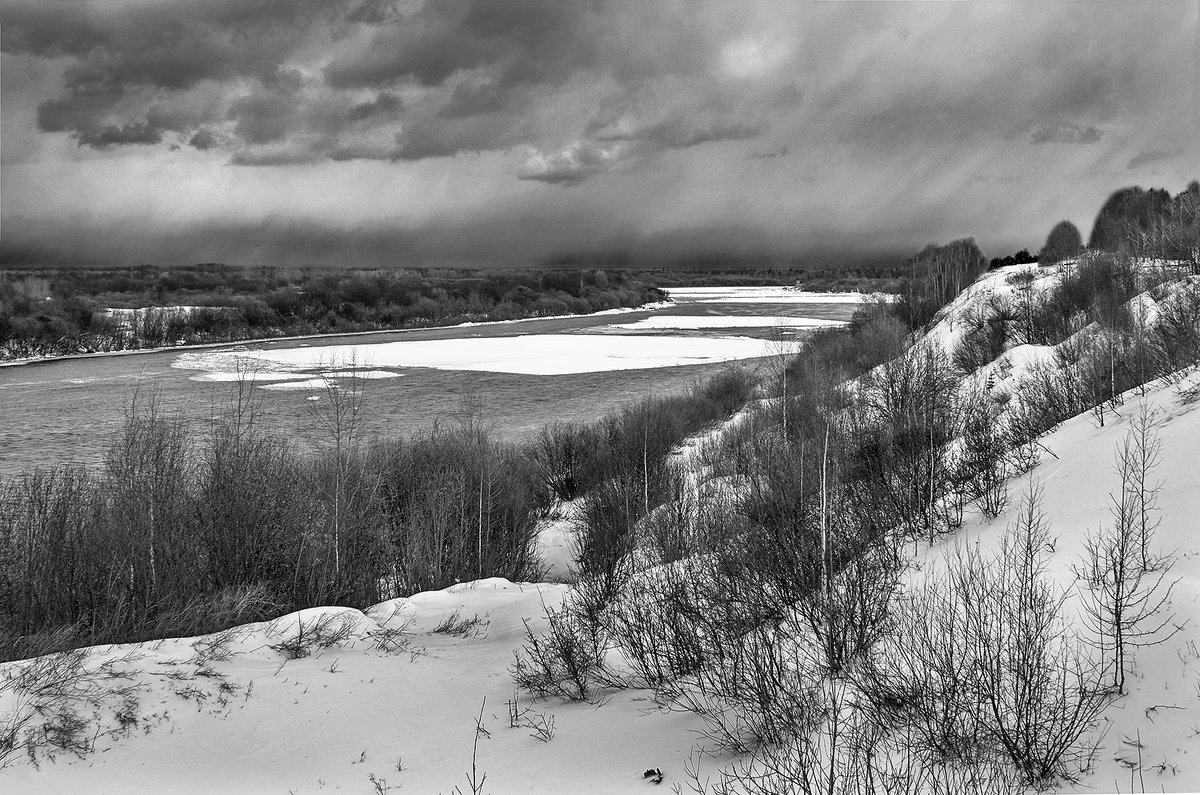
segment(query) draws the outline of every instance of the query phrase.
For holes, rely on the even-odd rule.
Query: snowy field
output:
[[[690,751],[698,721],[686,714],[658,712],[638,692],[618,693],[603,706],[536,703],[515,692],[506,672],[528,616],[539,627],[542,605],[559,605],[566,586],[517,584],[493,578],[381,604],[362,612],[343,608],[317,608],[241,628],[222,641],[230,659],[199,661],[198,653],[212,648],[213,637],[95,649],[90,665],[116,660],[113,668],[130,678],[119,680],[134,687],[143,718],[128,733],[99,740],[97,753],[84,760],[62,757],[38,770],[22,761],[0,772],[0,790],[17,793],[263,793],[376,792],[372,777],[393,793],[450,793],[458,785],[466,791],[478,715],[484,711],[476,762],[487,792],[625,793],[646,785],[640,774],[650,766],[676,770]],[[296,660],[272,648],[323,620],[348,633],[339,643]],[[472,624],[457,635],[434,631],[455,614]],[[518,698],[519,726],[510,729],[507,703]],[[551,735],[543,742],[527,724],[542,726]],[[399,645],[390,651],[379,648],[385,637]]]

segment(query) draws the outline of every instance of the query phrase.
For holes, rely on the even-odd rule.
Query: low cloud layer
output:
[[[351,235],[394,241],[394,257],[507,259],[599,250],[683,251],[701,230],[731,230],[728,235],[702,235],[706,246],[778,256],[857,256],[972,233],[999,246],[1035,244],[1047,219],[1093,212],[1107,193],[1149,169],[1182,183],[1200,169],[1191,105],[1194,51],[1195,2],[1105,6],[1102,15],[1075,3],[983,3],[675,2],[462,0],[15,0],[0,7],[4,91],[4,242],[23,251],[85,250],[152,259],[189,259],[206,230],[263,229],[291,237],[227,258],[303,258],[307,246],[379,262],[386,245],[359,246]],[[330,243],[298,243],[297,228],[318,228]],[[119,246],[103,238],[115,223],[135,226]],[[40,237],[47,215],[75,232]],[[454,254],[420,241],[451,240]],[[546,208],[554,210],[555,233],[546,233]]]

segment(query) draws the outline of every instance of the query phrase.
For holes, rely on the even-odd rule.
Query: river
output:
[[[343,384],[352,358],[365,392],[365,414],[371,434],[407,433],[439,421],[450,422],[471,404],[496,431],[507,438],[523,438],[549,422],[591,420],[626,402],[649,395],[676,392],[738,361],[757,368],[798,343],[811,328],[847,321],[859,301],[854,294],[803,294],[780,287],[672,290],[673,303],[646,309],[573,317],[255,343],[200,349],[178,349],[70,359],[0,368],[0,476],[11,476],[38,466],[75,462],[97,465],[120,426],[135,390],[156,395],[162,409],[180,413],[199,434],[236,392],[236,372],[251,367],[264,421],[302,442],[312,437],[313,410],[335,385]]]

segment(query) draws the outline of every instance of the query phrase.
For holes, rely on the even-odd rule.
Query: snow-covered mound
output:
[[[536,630],[543,621],[543,607],[560,605],[566,586],[518,584],[492,578],[380,604],[362,612],[345,608],[316,608],[211,636],[88,649],[79,672],[95,698],[76,702],[95,750],[82,758],[48,747],[38,750],[36,767],[25,755],[10,756],[0,774],[0,791],[18,793],[272,793],[333,791],[435,793],[467,788],[478,715],[483,712],[475,763],[488,792],[629,792],[649,766],[677,772],[692,747],[697,720],[687,714],[655,712],[634,693],[619,693],[602,707],[531,702],[526,694],[516,694],[507,671],[529,621]],[[11,685],[34,662],[0,665],[9,686],[0,695],[0,716],[9,716],[27,696]],[[34,716],[26,727],[40,731],[46,716]],[[516,700],[518,717],[510,729],[510,703]]]

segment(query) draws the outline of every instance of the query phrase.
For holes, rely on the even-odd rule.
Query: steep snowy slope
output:
[[[979,545],[984,551],[998,546],[1005,527],[1014,521],[1021,498],[1031,482],[1043,486],[1041,509],[1050,521],[1054,548],[1048,558],[1050,575],[1069,596],[1066,612],[1080,620],[1080,588],[1074,570],[1085,558],[1084,542],[1088,534],[1111,522],[1109,494],[1120,492],[1121,482],[1114,470],[1115,453],[1143,405],[1155,415],[1154,429],[1162,440],[1162,459],[1151,478],[1162,483],[1159,501],[1161,523],[1155,540],[1161,551],[1173,553],[1174,563],[1166,579],[1177,582],[1166,608],[1184,628],[1163,643],[1137,650],[1128,694],[1111,701],[1093,735],[1102,740],[1093,771],[1077,786],[1063,791],[1135,792],[1146,791],[1200,792],[1200,531],[1200,403],[1187,396],[1187,390],[1200,387],[1200,378],[1193,376],[1178,385],[1157,386],[1143,397],[1134,392],[1101,429],[1090,414],[1074,418],[1041,439],[1046,449],[1040,464],[1026,476],[1012,479],[1009,510],[994,519],[971,518],[961,530],[918,554],[919,575],[940,564],[957,545]]]

